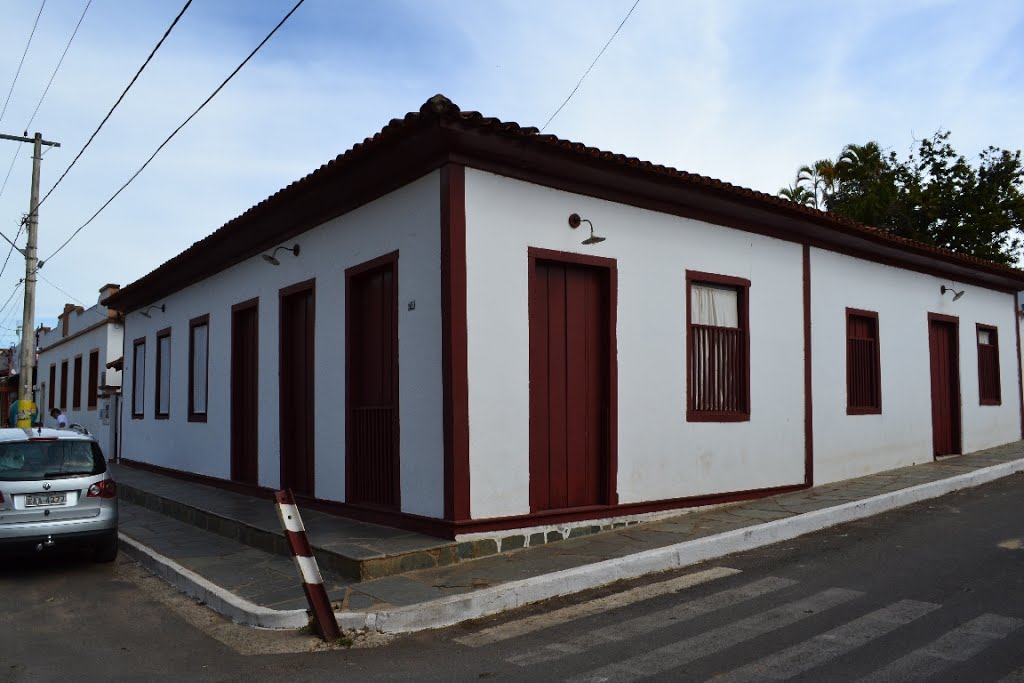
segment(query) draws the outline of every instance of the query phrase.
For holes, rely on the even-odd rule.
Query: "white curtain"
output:
[[[207,413],[207,383],[208,325],[200,325],[192,328],[193,358],[192,376],[193,380],[192,385],[193,389],[192,404],[194,413],[203,414]]]
[[[695,324],[722,327],[737,328],[739,323],[738,316],[738,291],[734,289],[694,283],[691,287],[691,322]]]

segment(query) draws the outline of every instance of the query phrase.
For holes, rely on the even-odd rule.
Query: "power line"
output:
[[[46,193],[37,205],[37,210],[43,204],[73,167],[92,142],[143,72],[190,5],[193,0],[187,0],[177,15],[165,31],[163,35],[110,109],[79,152],[54,184]]]
[[[13,242],[10,246],[8,253],[5,259],[2,267],[0,267],[0,277],[2,277],[3,272],[4,272],[15,247]],[[20,236],[22,230],[24,226],[24,223],[21,223],[14,239],[15,243]]]
[[[168,143],[207,105],[271,38],[299,7],[303,4],[305,0],[299,0],[292,8],[270,32],[207,98],[162,142],[148,159],[88,220],[79,227],[53,252],[44,261],[48,262],[61,251],[111,203],[125,189],[132,183]]]
[[[586,70],[566,99],[550,117],[541,129],[542,133],[551,122],[567,104],[579,88],[586,77],[617,35],[631,15],[638,4],[640,0],[636,0],[620,24]]]
[[[53,82],[56,75],[60,68],[69,49],[71,44],[74,39],[91,4],[92,0],[88,0],[75,28],[69,39],[57,64],[28,122],[25,127],[25,136],[35,118],[35,117]]]
[[[3,312],[14,298],[22,286],[22,282],[19,282],[15,287],[11,295],[0,309],[0,314],[4,313]],[[0,323],[0,327],[6,326],[12,315],[17,309],[16,307],[11,309],[11,310],[4,319]]]
[[[33,38],[41,15],[47,0],[42,0],[39,11],[35,20],[20,61],[3,107],[0,111],[0,120],[1,122],[5,114],[15,86]]]
[[[0,196],[2,196],[12,172],[17,159],[20,153],[21,146],[19,144],[16,148],[2,185],[0,185]]]

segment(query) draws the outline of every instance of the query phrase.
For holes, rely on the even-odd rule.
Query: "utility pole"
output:
[[[24,251],[12,243],[26,258],[26,273],[24,283],[24,303],[22,327],[22,339],[19,376],[19,400],[31,401],[33,397],[33,387],[32,372],[35,360],[35,333],[34,316],[37,261],[38,215],[40,172],[43,145],[55,147],[60,147],[59,143],[42,140],[42,134],[37,132],[32,138],[0,134],[0,138],[24,143],[33,142],[33,160],[29,212],[25,220],[27,229],[27,244]]]

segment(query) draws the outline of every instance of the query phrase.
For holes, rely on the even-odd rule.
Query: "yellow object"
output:
[[[32,401],[28,400],[18,400],[16,403],[16,422],[15,426],[19,428],[32,428],[34,419],[38,411],[36,404]]]

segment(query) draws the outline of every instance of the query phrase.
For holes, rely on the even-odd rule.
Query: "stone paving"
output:
[[[357,610],[403,606],[597,562],[830,507],[1024,458],[1024,441],[983,451],[821,486],[801,491],[688,513],[659,520],[441,566],[434,566],[358,582],[321,566],[329,593],[338,608]],[[305,601],[292,559],[197,527],[130,502],[122,502],[122,532],[232,592],[259,605],[281,609],[305,608]],[[313,525],[306,523],[313,544],[322,545],[321,530],[330,531],[328,543],[363,545],[381,554],[389,539],[402,539],[392,550],[402,554],[410,543],[419,550],[452,542],[389,529],[367,543],[367,525],[303,510],[303,517],[316,519]],[[144,473],[158,479],[162,495],[196,495],[191,484]],[[274,510],[270,501],[254,499],[252,507],[233,503],[232,515],[251,513],[265,520],[268,515],[259,506]],[[345,528],[357,529],[355,540],[344,537]],[[129,471],[123,466],[114,472],[118,478]]]

